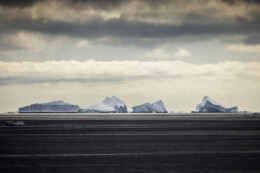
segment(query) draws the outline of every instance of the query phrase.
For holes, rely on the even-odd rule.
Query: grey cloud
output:
[[[108,22],[96,22],[84,24],[71,24],[63,22],[54,22],[46,24],[41,21],[26,21],[19,20],[12,22],[1,23],[1,32],[14,32],[18,30],[23,30],[41,32],[49,34],[59,35],[68,35],[74,37],[79,37],[94,38],[110,36],[115,37],[119,37],[124,38],[124,37],[153,38],[158,38],[179,37],[185,35],[207,35],[230,34],[236,34],[259,33],[260,27],[260,22],[250,23],[245,21],[241,21],[235,24],[225,25],[218,25],[196,24],[183,24],[179,26],[169,25],[162,25],[148,24],[137,22],[127,22],[123,20],[112,20]]]
[[[41,0],[0,0],[0,5],[9,6],[18,6],[20,7],[31,6],[36,2]]]
[[[156,76],[141,75],[143,76],[131,76],[115,77],[117,76],[109,77],[102,77],[98,76],[93,78],[74,78],[70,79],[62,78],[59,79],[42,78],[19,77],[0,78],[0,85],[17,84],[26,84],[45,83],[73,83],[92,84],[103,84],[123,82],[135,81],[150,80],[154,79],[157,81],[161,79]],[[173,75],[169,76],[164,76],[172,79],[180,79],[184,76],[180,75]]]
[[[89,84],[98,83],[104,83],[119,82],[124,80],[125,79],[115,78],[89,78],[91,79],[82,78],[64,79],[41,79],[31,78],[33,79],[27,78],[23,78],[19,77],[21,78],[0,78],[0,85],[17,84],[25,84],[42,83],[78,83],[91,83]]]
[[[104,7],[108,5],[114,5],[127,2],[128,1],[133,1],[131,0],[71,0],[71,1],[73,4],[78,3],[87,3],[92,4],[96,6]],[[19,6],[23,7],[26,6],[30,6],[37,2],[41,1],[45,1],[43,0],[5,0],[0,0],[0,5],[9,6]],[[252,3],[260,3],[260,0],[222,0],[222,1],[232,5],[236,4],[237,2]],[[155,5],[156,7],[158,4],[165,3],[171,1],[179,1],[177,0],[159,0],[161,1],[155,0],[142,0],[148,2]]]
[[[212,21],[212,19],[208,17],[206,13],[210,13],[210,9],[203,13],[191,11],[186,13],[183,23],[177,24],[179,25],[169,23],[164,24],[158,23],[152,23],[141,21],[130,21],[126,18],[130,16],[121,16],[117,19],[113,18],[108,20],[104,20],[98,16],[94,16],[91,20],[85,22],[75,21],[71,22],[50,20],[42,18],[33,18],[29,16],[22,16],[14,18],[10,18],[0,15],[0,34],[10,33],[14,33],[19,31],[38,32],[50,35],[63,35],[80,39],[84,38],[90,40],[94,43],[100,43],[109,44],[112,42],[116,44],[131,44],[140,46],[152,46],[167,41],[173,41],[185,37],[190,37],[190,41],[196,41],[201,40],[202,37],[209,39],[227,35],[231,36],[242,35],[246,38],[243,42],[247,44],[255,44],[259,39],[252,38],[251,35],[260,35],[260,13],[256,10],[251,12],[249,17],[237,16],[233,22],[228,23],[223,19],[224,22],[218,21]],[[115,5],[126,3],[131,1],[116,0],[116,1],[72,0],[74,1],[63,1],[72,6],[67,8],[76,8],[72,4],[86,3],[96,8],[100,8],[109,6],[113,9]],[[44,1],[29,0],[27,1],[15,3],[15,1],[1,1],[1,4],[12,6],[16,5],[19,6],[33,5],[35,3]],[[151,8],[155,8],[159,3],[159,1],[145,1]],[[259,1],[248,1],[246,0],[238,2],[255,3]],[[233,5],[239,1],[224,1],[230,3]],[[161,4],[171,2],[166,0],[164,1],[160,1]],[[8,45],[2,47],[17,48],[14,46]],[[137,13],[137,18],[145,14]],[[183,3],[188,3],[188,1],[183,1]]]
[[[222,1],[227,3],[231,5],[233,5],[237,3],[238,2],[251,3],[260,3],[260,0],[222,0]]]
[[[202,78],[206,80],[213,79],[228,79],[233,80],[240,79],[242,74],[245,76],[250,76],[259,81],[259,63],[255,62],[247,63],[226,61],[221,63],[215,64],[198,65],[180,61],[152,61],[148,62],[132,61],[96,61],[90,60],[85,62],[75,61],[57,61],[35,62],[0,62],[0,84],[21,83],[19,84],[34,83],[46,83],[44,82],[53,83],[63,82],[86,83],[102,83],[125,82],[135,81],[135,82],[147,80],[153,80],[157,81],[160,80],[187,79],[189,80]]]
[[[47,1],[45,0],[0,0],[0,5],[9,6],[19,6],[21,7],[30,6],[37,2],[43,1]],[[109,4],[115,5],[116,4],[121,3],[127,1],[125,0],[94,0],[71,0],[71,1],[73,4],[78,3],[89,3],[98,6],[105,6]],[[65,0],[64,0],[62,1],[67,1]]]
[[[161,72],[156,75],[152,76],[153,75],[130,76],[124,76],[120,77],[116,76],[110,77],[105,77],[103,78],[99,76],[92,78],[74,78],[70,79],[62,78],[53,79],[47,78],[38,78],[22,77],[18,77],[0,78],[0,86],[2,85],[17,84],[34,84],[41,83],[39,84],[48,83],[72,83],[93,84],[101,84],[118,83],[122,83],[137,82],[147,80],[151,81],[152,80],[159,82],[157,81],[162,81],[166,79],[171,80],[192,79],[193,79],[199,76],[197,75],[192,75],[188,76],[180,74],[172,75],[166,75]],[[209,77],[214,76],[214,74],[210,74],[206,73],[207,74],[203,74],[199,77],[211,78]],[[243,75],[247,78],[249,76]],[[250,78],[254,79],[256,78],[252,77]]]
[[[251,45],[255,45],[260,44],[260,36],[258,35],[253,35],[255,36],[250,36],[246,38],[243,42],[245,44]]]
[[[0,40],[0,51],[7,51],[15,49],[18,50],[16,49],[21,49],[21,47],[13,45],[14,44],[7,44],[3,41]]]

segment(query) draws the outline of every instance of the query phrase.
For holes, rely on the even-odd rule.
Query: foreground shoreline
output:
[[[214,172],[218,173],[221,172],[228,173],[232,172],[245,173],[253,173],[260,172],[260,119],[259,115],[247,114],[195,114],[190,114],[10,114],[0,114],[0,172],[17,172],[21,173],[36,172],[40,173],[51,172],[61,172],[65,173],[78,172],[86,172],[90,173],[103,172],[107,172],[111,173],[118,172],[130,173],[135,172],[147,172],[151,173],[164,172]],[[24,121],[25,126],[5,126],[4,122],[8,120],[19,121]]]

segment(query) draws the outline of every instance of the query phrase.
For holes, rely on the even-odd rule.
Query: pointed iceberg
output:
[[[110,96],[112,97],[107,97],[101,102],[90,106],[85,109],[81,109],[80,112],[91,113],[123,113],[132,112],[132,108],[128,107],[123,101],[118,98],[114,96]]]
[[[55,101],[46,103],[41,103],[31,104],[31,105],[19,108],[18,112],[21,113],[66,113],[74,113],[78,112],[80,108],[79,107],[78,105],[73,105],[65,102],[61,100],[59,100]]]
[[[159,101],[152,103],[153,104],[147,103],[137,106],[133,107],[133,113],[167,113],[167,110],[164,105],[162,101],[160,99]]]
[[[167,110],[164,105],[162,101],[163,100],[159,100],[159,101],[152,103],[153,108],[153,112],[158,113],[167,113]]]
[[[198,104],[196,108],[196,111],[193,112],[204,113],[234,113],[238,112],[238,108],[236,107],[232,107],[228,108],[224,107],[218,103],[212,100],[207,96],[206,95],[203,99],[202,103]]]

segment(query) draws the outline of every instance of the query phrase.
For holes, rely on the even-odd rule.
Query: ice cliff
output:
[[[203,99],[202,103],[198,104],[196,108],[196,111],[193,112],[204,113],[216,113],[220,112],[227,113],[234,113],[238,112],[238,108],[236,107],[232,107],[228,108],[224,107],[218,103],[212,100],[207,96],[206,95]]]
[[[107,97],[101,102],[90,106],[85,109],[81,109],[80,112],[91,113],[125,113],[134,111],[129,107],[123,101],[118,98],[114,96],[110,96],[112,97]]]
[[[61,100],[57,100],[59,101],[55,101],[47,103],[41,103],[31,104],[31,105],[19,108],[18,112],[21,113],[65,113],[63,112],[73,113],[78,112],[80,108],[79,107],[78,105],[73,105],[65,102]]]
[[[147,103],[137,106],[133,107],[133,113],[167,113],[167,110],[164,105],[162,101],[160,99],[159,101],[152,103],[153,104]]]

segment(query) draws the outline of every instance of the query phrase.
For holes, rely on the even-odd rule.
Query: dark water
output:
[[[122,115],[75,115],[77,114],[69,115],[59,114],[55,116],[47,114],[42,115],[26,114],[21,115],[0,115],[0,172],[118,172],[228,172],[260,172],[260,117],[250,115],[238,114],[226,115],[222,114],[210,115],[205,114],[187,115],[163,115],[159,116],[135,115],[128,116]],[[27,126],[15,127],[8,127],[4,125],[4,120],[23,120]]]

